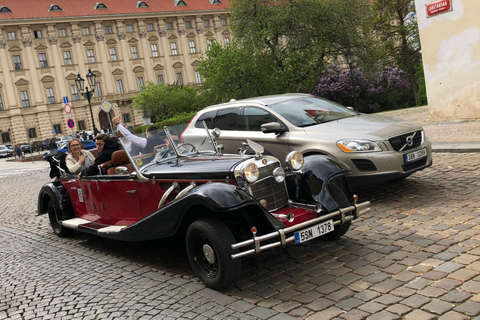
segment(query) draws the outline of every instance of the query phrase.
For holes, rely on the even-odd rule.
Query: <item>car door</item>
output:
[[[249,139],[264,146],[265,154],[273,155],[283,161],[288,153],[290,153],[289,138],[290,133],[287,131],[280,134],[270,133],[263,133],[261,130],[261,125],[270,122],[277,122],[286,128],[286,127],[281,120],[267,110],[259,107],[249,106],[245,106],[239,118],[238,133],[240,144],[245,145],[247,139]]]
[[[221,134],[217,142],[218,144],[222,144],[224,148],[223,151],[225,153],[238,153],[238,148],[242,148],[242,143],[239,137],[239,132],[241,128],[239,127],[239,123],[241,112],[241,107],[236,107],[232,108],[229,108],[218,110],[209,128],[218,128],[221,130]]]

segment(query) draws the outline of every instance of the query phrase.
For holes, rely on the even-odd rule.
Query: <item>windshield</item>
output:
[[[304,97],[290,100],[270,105],[270,108],[280,114],[292,124],[298,127],[304,127],[313,125],[337,120],[358,115],[358,113],[341,105],[325,99],[318,98],[311,96],[313,97]]]

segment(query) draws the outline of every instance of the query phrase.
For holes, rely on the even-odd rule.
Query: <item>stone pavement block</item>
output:
[[[462,264],[467,265],[479,260],[480,258],[480,256],[479,255],[469,254],[472,252],[468,252],[470,253],[467,253],[460,255],[453,260],[454,262]]]
[[[387,311],[381,311],[383,312],[376,313],[366,318],[368,320],[396,320],[400,318],[398,316]]]
[[[298,303],[300,302],[292,301],[288,301],[284,302],[280,301],[280,302],[274,305],[273,308],[275,310],[279,312],[286,313],[287,313],[292,310],[301,306],[302,304]]]
[[[433,270],[436,271],[451,273],[464,267],[462,264],[451,262],[446,262],[434,268]]]
[[[324,298],[320,298],[306,305],[306,307],[314,311],[317,311],[328,308],[329,307],[335,305],[335,302],[331,300]]]
[[[393,278],[396,280],[404,282],[410,281],[418,277],[418,274],[408,271],[403,271],[394,275]]]
[[[402,304],[393,304],[395,305],[387,306],[389,307],[385,310],[391,313],[396,314],[400,316],[409,313],[412,309],[412,308]]]
[[[440,315],[444,314],[455,307],[455,305],[454,304],[443,301],[436,299],[434,299],[421,308],[431,313],[437,314]]]
[[[428,279],[422,278],[418,278],[405,285],[408,287],[414,289],[422,289],[426,287],[431,285],[433,282],[433,281]]]
[[[454,311],[465,314],[469,316],[478,316],[480,313],[480,302],[468,301],[462,304],[461,304],[454,308]]]
[[[444,278],[448,276],[448,273],[444,272],[436,271],[431,270],[421,276],[427,279],[434,280],[438,280]]]
[[[467,269],[464,268],[456,271],[450,274],[448,277],[454,279],[462,281],[466,281],[478,275],[478,272],[476,271],[471,270]]]
[[[345,299],[353,296],[355,293],[351,290],[347,288],[343,288],[328,295],[326,297],[329,299],[337,302],[343,299]]]
[[[335,307],[348,311],[357,307],[363,304],[363,301],[355,298],[350,298],[341,301],[335,305]]]
[[[432,283],[432,286],[435,287],[441,288],[447,290],[451,290],[454,288],[459,287],[462,283],[461,281],[453,279],[447,278],[443,278],[445,279],[441,279]]]
[[[384,294],[389,292],[401,286],[402,286],[403,283],[399,281],[392,279],[388,279],[380,283],[373,285],[373,286],[369,288],[374,291],[377,291]]]
[[[437,318],[437,316],[433,314],[426,312],[422,310],[415,310],[405,315],[404,318],[406,320],[432,320]]]
[[[409,307],[418,309],[422,306],[426,304],[431,300],[423,296],[416,294],[413,295],[401,301],[402,304],[409,306]]]
[[[454,311],[450,311],[438,318],[438,320],[469,320],[472,319],[468,316]]]
[[[471,297],[473,296],[473,295],[464,291],[457,290],[453,290],[440,297],[440,299],[449,302],[456,303],[460,303],[465,301]]]
[[[338,316],[343,313],[343,311],[335,307],[331,307],[327,309],[316,313],[307,317],[306,316],[306,320],[327,320],[332,319]]]
[[[363,311],[356,309],[352,310],[351,310],[343,314],[339,315],[339,318],[346,320],[361,320],[366,319],[366,317],[370,314]]]
[[[480,293],[480,282],[478,281],[472,281],[474,280],[466,282],[461,286],[461,288],[462,290],[473,293]]]
[[[390,305],[396,303],[400,300],[400,298],[394,295],[390,294],[384,294],[386,295],[382,295],[374,300],[376,302],[378,302],[386,305]]]
[[[376,302],[370,301],[358,307],[358,309],[359,309],[372,314],[379,312],[384,309],[386,308],[386,306],[382,304]]]
[[[381,294],[375,291],[370,290],[366,290],[355,294],[355,296],[353,297],[360,299],[364,301],[368,301],[372,300],[381,295]]]
[[[441,295],[445,294],[445,290],[444,290],[440,288],[431,287],[427,287],[417,292],[421,295],[432,298],[441,296]]]

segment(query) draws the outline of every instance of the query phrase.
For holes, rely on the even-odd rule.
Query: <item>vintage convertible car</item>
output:
[[[197,151],[202,149],[189,143],[177,144],[169,129],[165,128],[159,135],[165,135],[166,144],[155,147],[153,153],[134,155],[128,152],[131,146],[120,141],[124,149],[113,153],[111,162],[103,170],[104,174],[80,178],[68,173],[64,164],[54,156],[50,157],[54,180],[41,188],[38,198],[38,215],[48,213],[50,222],[55,234],[65,238],[75,230],[113,239],[128,241],[141,241],[183,235],[185,240],[188,258],[195,273],[206,286],[218,290],[233,285],[240,273],[240,258],[277,247],[302,243],[313,238],[335,239],[346,233],[352,221],[368,209],[369,201],[357,205],[356,198],[349,201],[343,193],[331,180],[345,173],[346,168],[336,160],[325,156],[310,157],[306,162],[298,151],[290,153],[286,160],[287,168],[282,168],[279,160],[271,156],[262,155],[263,147],[249,140],[249,147],[256,154],[223,154],[212,133],[205,127],[205,139],[202,143],[212,144],[211,150]]]

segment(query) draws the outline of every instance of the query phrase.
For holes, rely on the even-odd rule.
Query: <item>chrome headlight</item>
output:
[[[253,162],[248,164],[241,169],[241,174],[245,181],[246,181],[249,183],[254,183],[259,177],[259,171],[258,166],[254,163]]]
[[[283,182],[285,179],[285,172],[283,168],[279,167],[278,166],[275,170],[274,168],[273,175],[274,177],[276,182],[279,183]]]
[[[292,151],[287,155],[286,160],[285,162],[288,169],[296,171],[301,169],[303,167],[304,161],[303,155],[300,152],[296,151]]]
[[[378,146],[378,144],[372,141],[367,140],[353,139],[344,139],[346,140],[341,140],[337,142],[337,145],[342,151],[347,152],[378,152],[383,150]]]

